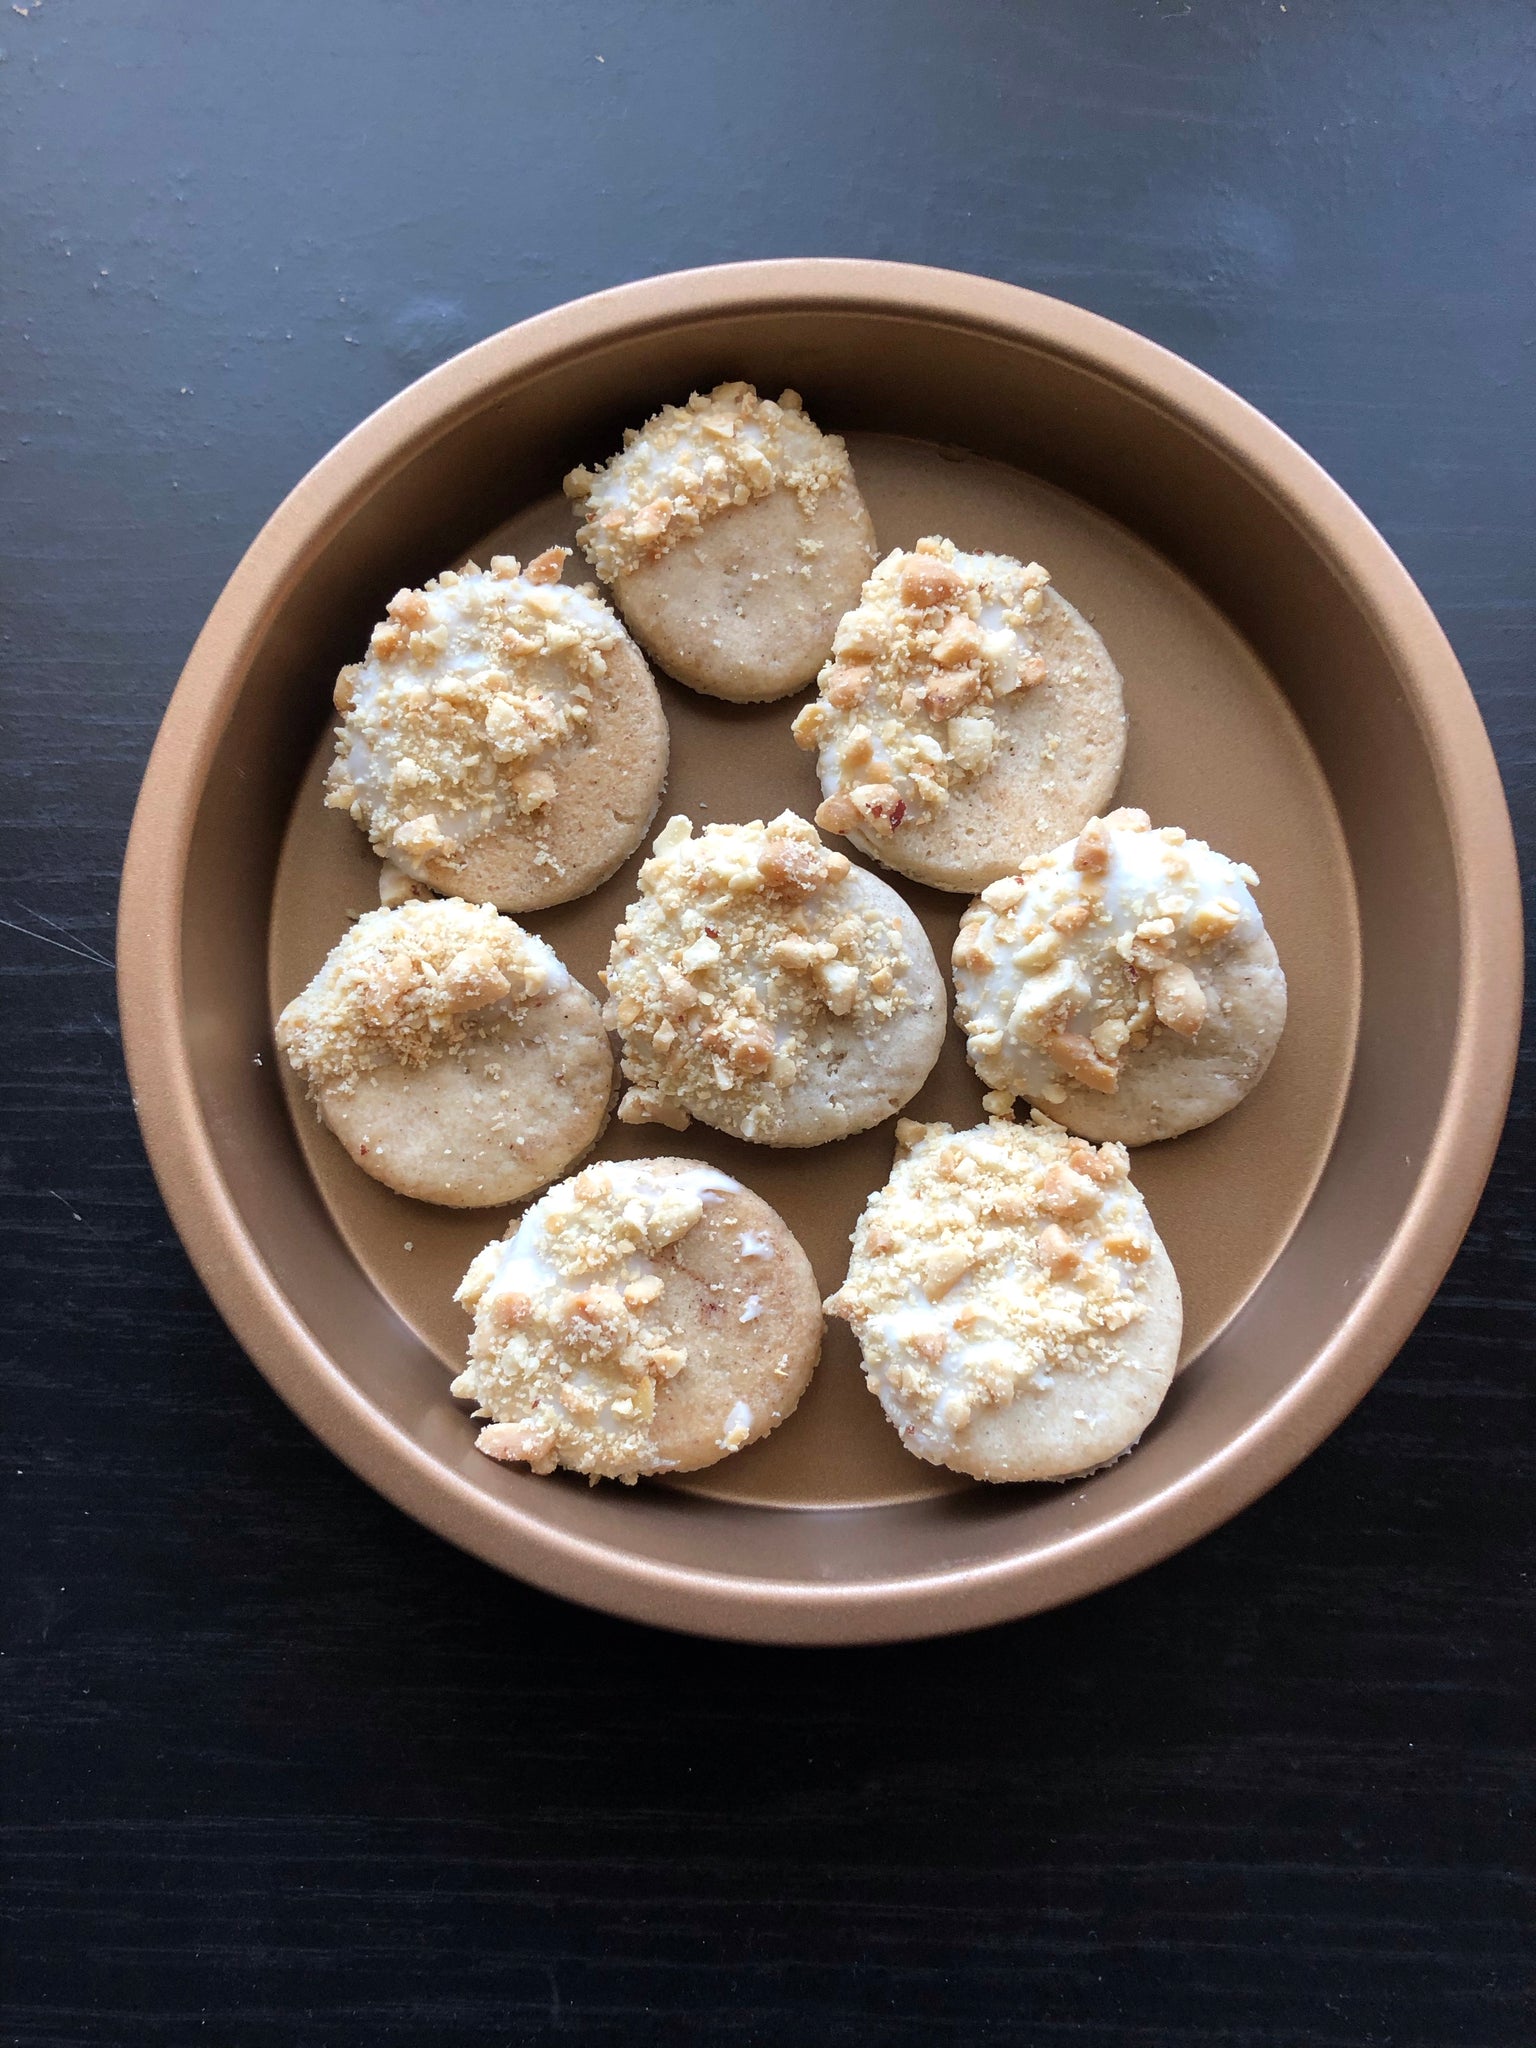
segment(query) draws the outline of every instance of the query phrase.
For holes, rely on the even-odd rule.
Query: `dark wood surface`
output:
[[[732,256],[840,252],[926,260],[1031,284],[1129,322],[1235,385],[1317,454],[1383,528],[1443,618],[1486,712],[1528,845],[1533,816],[1533,16],[1527,5],[1125,0],[410,4],[410,0],[36,0],[0,13],[4,333],[3,1109],[6,1685],[4,2041],[17,2044],[774,2043],[1499,2045],[1530,2038],[1528,1922],[1533,1116],[1528,1072],[1487,1198],[1452,1274],[1399,1362],[1335,1437],[1272,1495],[1183,1557],[1067,1612],[939,1645],[795,1654],[678,1640],[557,1604],[455,1553],[366,1491],[287,1414],[221,1327],[169,1228],[141,1151],[120,1063],[110,967],[116,874],[140,771],[184,652],[240,551],[292,480],[373,405],[465,342],[575,294],[640,274]]]

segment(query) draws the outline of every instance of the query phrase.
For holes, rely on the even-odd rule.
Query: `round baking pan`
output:
[[[1169,353],[1093,315],[1015,288],[940,271],[849,260],[736,265],[644,281],[565,306],[491,338],[416,383],[353,432],[300,483],[252,544],[191,652],[147,770],[125,864],[118,948],[124,1042],[146,1143],[175,1224],[222,1314],[281,1395],[363,1477],[426,1524],[498,1566],[593,1606],[702,1633],[826,1643],[936,1634],[1038,1610],[1122,1578],[1213,1528],[1295,1465],[1362,1396],[1420,1315],[1470,1219],[1501,1125],[1518,1036],[1520,956],[1515,860],[1499,780],[1471,694],[1423,598],[1362,514],[1301,450],[1242,401]],[[1286,1039],[1260,1089],[1221,1123],[1132,1157],[1187,1294],[1186,1369],[1136,1454],[1091,1479],[1056,1487],[981,1487],[908,1458],[864,1389],[846,1328],[835,1324],[806,1402],[773,1438],[695,1478],[625,1489],[536,1476],[485,1460],[446,1385],[467,1335],[451,1288],[509,1212],[442,1212],[397,1197],[356,1171],[316,1122],[272,1050],[271,1018],[376,892],[377,866],[360,833],[319,804],[333,681],[396,589],[489,546],[526,554],[572,533],[559,479],[661,404],[733,377],[799,390],[822,426],[846,434],[883,550],[930,532],[1040,560],[1103,634],[1124,675],[1134,732],[1119,796],[1253,864],[1292,991]],[[733,708],[662,680],[674,756],[664,807],[702,823],[815,805],[813,768],[787,735],[795,704]],[[612,1125],[604,1155],[668,1150],[714,1160],[776,1204],[835,1288],[854,1217],[891,1162],[891,1127],[804,1155]],[[529,918],[591,986],[632,887],[639,856],[587,899]],[[981,1095],[956,1034],[911,1114],[974,1124]],[[907,889],[945,961],[962,899]]]

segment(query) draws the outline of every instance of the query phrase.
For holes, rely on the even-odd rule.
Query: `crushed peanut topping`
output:
[[[1146,812],[1126,809],[1088,822],[1076,840],[1023,864],[1019,874],[994,883],[967,909],[953,951],[958,1014],[976,1071],[993,1090],[1052,1103],[1063,1101],[1070,1083],[1109,1095],[1117,1092],[1122,1064],[1164,1030],[1196,1040],[1210,1008],[1209,968],[1237,945],[1250,942],[1263,928],[1251,891],[1259,877],[1174,826],[1152,831]]]
[[[911,1450],[932,1462],[945,1462],[978,1412],[1051,1392],[1060,1377],[1088,1387],[1126,1365],[1120,1335],[1145,1312],[1145,1264],[1154,1251],[1151,1226],[1121,1145],[1092,1146],[1040,1117],[1022,1126],[1000,1119],[956,1135],[949,1124],[898,1124],[899,1155],[887,1184],[872,1195],[855,1230],[848,1276],[825,1310],[850,1322],[861,1346],[866,1376]]]
[[[804,412],[799,394],[786,389],[777,402],[760,399],[750,383],[723,383],[707,395],[692,393],[686,406],[666,406],[638,430],[626,430],[623,450],[597,469],[574,468],[564,480],[565,493],[585,511],[577,541],[607,584],[661,555],[718,513],[750,503],[781,487],[793,490],[808,514],[825,491],[852,475],[843,439],[822,433]]]
[[[557,792],[549,757],[588,725],[593,685],[606,674],[606,654],[624,638],[623,628],[590,584],[577,589],[556,581],[569,550],[548,549],[523,571],[515,557],[497,556],[485,572],[472,563],[394,596],[362,662],[341,670],[334,697],[342,718],[325,803],[349,812],[381,852],[404,862],[462,864],[465,848],[489,830],[547,809]]]
[[[951,791],[985,774],[997,746],[996,703],[1045,682],[1048,671],[1032,630],[1045,602],[1048,571],[1004,556],[961,553],[947,538],[927,537],[912,552],[895,551],[879,564],[837,629],[832,657],[820,673],[818,700],[801,711],[791,728],[798,745],[816,750],[824,800],[816,813],[816,824],[831,832],[863,831],[880,837],[931,818],[947,805]]]
[[[604,979],[610,993],[604,1020],[624,1037],[623,1074],[634,1085],[617,1112],[626,1122],[724,1121],[753,1140],[770,1142],[784,1115],[780,1092],[828,1045],[832,1025],[885,1023],[908,1007],[908,958],[900,923],[856,894],[847,857],[825,848],[812,825],[788,811],[768,823],[709,825],[695,838],[690,820],[674,816],[662,831],[639,877],[640,895],[617,932]]]
[[[364,1073],[388,1063],[418,1069],[517,1016],[531,1001],[569,984],[569,974],[550,947],[489,905],[476,906],[457,899],[407,902],[365,913],[334,947],[310,985],[283,1009],[276,1028],[277,1043],[313,1092],[325,1086],[348,1091]]]
[[[475,1318],[467,1365],[450,1391],[476,1403],[475,1416],[486,1421],[476,1447],[495,1459],[525,1463],[541,1474],[563,1468],[632,1484],[638,1476],[667,1469],[652,1428],[658,1388],[687,1364],[687,1349],[666,1310],[667,1253],[698,1225],[710,1203],[740,1191],[737,1183],[711,1168],[639,1160],[593,1165],[559,1185],[525,1212],[513,1237],[491,1243],[476,1257],[454,1297]]]

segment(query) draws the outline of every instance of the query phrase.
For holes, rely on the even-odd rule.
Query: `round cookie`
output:
[[[619,1106],[620,1120],[685,1128],[690,1117],[753,1142],[779,1147],[815,1145],[871,1127],[903,1106],[920,1088],[938,1057],[946,1028],[944,984],[926,936],[912,911],[886,884],[822,845],[813,825],[787,811],[769,823],[710,825],[696,838],[686,817],[668,820],[640,874],[640,894],[616,934],[605,979],[610,995],[605,1017],[623,1040],[623,1072],[633,1085]]]
[[[768,1434],[798,1403],[820,1356],[822,1316],[810,1261],[778,1215],[754,1194],[722,1173],[687,1160],[658,1158],[595,1164],[548,1193],[524,1215],[514,1234],[487,1247],[472,1264],[455,1298],[475,1317],[466,1370],[452,1383],[453,1394],[477,1402],[478,1449],[495,1459],[633,1483],[640,1475],[700,1470]]]
[[[574,469],[564,487],[585,514],[577,539],[617,602],[631,631],[658,664],[676,679],[703,693],[738,702],[766,701],[794,693],[812,679],[827,657],[839,617],[854,602],[875,558],[874,532],[841,437],[821,434],[793,391],[762,401],[749,383],[732,383],[663,410],[625,437],[624,450],[596,470]]]
[[[275,1028],[278,1045],[304,1080],[321,1117],[363,1170],[403,1195],[449,1207],[478,1207],[518,1200],[560,1175],[591,1148],[606,1123],[613,1094],[613,1058],[598,1006],[546,944],[494,910],[452,898],[408,902],[367,913],[339,941],[310,985],[284,1009]]]
[[[343,717],[327,785],[327,806],[346,810],[368,834],[376,850],[409,877],[440,892],[523,911],[572,900],[596,887],[635,850],[654,815],[666,777],[669,735],[655,684],[639,651],[591,584],[577,589],[558,581],[568,549],[550,548],[522,569],[514,557],[497,556],[485,571],[472,564],[395,595],[363,661],[341,671],[334,696]]]
[[[825,1308],[850,1323],[861,1346],[867,1381],[908,1449],[920,1458],[987,1481],[1062,1480],[1100,1468],[1132,1449],[1156,1414],[1174,1377],[1182,1329],[1182,1302],[1176,1275],[1117,1146],[1096,1149],[1041,1118],[1022,1126],[1000,1119],[956,1135],[948,1124],[898,1124],[900,1151],[887,1184],[872,1195],[855,1230],[847,1279]]]
[[[1288,1008],[1285,977],[1250,891],[1258,876],[1175,827],[1152,831],[1145,811],[1123,810],[1087,824],[1077,838],[988,887],[964,915],[953,953],[957,1008],[973,1067],[992,1091],[985,1106],[1001,1111],[1020,1095],[1083,1137],[1135,1145],[1166,1139],[1208,1123],[1236,1105],[1261,1078],[1279,1041]]]
[[[1127,734],[1121,679],[1097,632],[1051,587],[1045,569],[1000,555],[962,553],[948,540],[932,536],[881,561],[836,633],[833,658],[820,673],[818,700],[801,711],[792,728],[800,746],[816,749],[823,797],[816,824],[848,838],[882,864],[931,887],[972,893],[1075,832],[1109,800],[1120,774]]]

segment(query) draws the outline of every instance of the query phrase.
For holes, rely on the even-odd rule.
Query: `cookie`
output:
[[[864,586],[859,604],[838,625],[832,658],[820,673],[818,697],[793,722],[797,743],[816,750],[823,801],[815,816],[822,829],[845,836],[882,864],[936,889],[974,892],[1077,831],[1112,796],[1122,764],[1127,732],[1121,679],[1097,632],[1051,587],[1047,570],[1000,555],[962,553],[948,540],[933,536],[885,557]]]
[[[1078,837],[985,889],[963,918],[953,953],[958,1018],[967,1035],[970,1062],[991,1090],[987,1108],[1002,1109],[1020,1095],[1083,1137],[1137,1145],[1168,1138],[1210,1122],[1235,1106],[1260,1080],[1280,1038],[1288,1007],[1285,977],[1251,892],[1258,876],[1175,827],[1152,831],[1145,811],[1122,810],[1087,824]]]
[[[876,557],[873,531],[842,438],[823,434],[805,413],[798,393],[786,390],[777,402],[759,399],[751,384],[731,383],[658,412],[642,429],[626,433],[624,450],[596,470],[576,468],[564,485],[585,516],[577,538],[598,575],[610,588],[631,632],[669,675],[703,693],[737,702],[767,701],[795,692],[811,680],[826,659],[839,617],[854,601]]]
[[[487,1247],[473,1262],[455,1298],[475,1317],[467,1365],[451,1392],[476,1403],[477,1448],[494,1459],[632,1483],[642,1475],[699,1470],[762,1438],[794,1410],[818,1362],[823,1324],[813,1272],[802,1249],[774,1210],[729,1176],[688,1160],[657,1158],[595,1164],[548,1193],[524,1215],[514,1234]]]
[[[1183,1325],[1178,1280],[1117,1144],[1096,1149],[1041,1118],[1022,1126],[1000,1119],[956,1135],[948,1124],[898,1124],[899,1155],[886,1185],[871,1197],[855,1229],[847,1279],[825,1308],[850,1323],[862,1349],[866,1379],[907,1448],[920,1458],[990,1482],[1075,1478],[1115,1460],[1135,1445],[1157,1412],[1174,1375]]]
[[[522,569],[514,557],[495,556],[488,571],[471,564],[394,596],[362,662],[341,670],[334,699],[343,716],[327,787],[326,804],[350,813],[381,854],[408,877],[443,893],[523,911],[570,900],[596,887],[636,849],[654,814],[667,776],[668,732],[655,684],[641,654],[591,584],[576,589],[558,581],[568,549],[550,548]]]
[[[633,1084],[619,1106],[620,1120],[685,1128],[690,1117],[753,1142],[774,1146],[812,1146],[868,1128],[901,1108],[921,1086],[938,1057],[946,1026],[944,984],[926,936],[913,913],[887,885],[823,845],[813,825],[787,811],[770,823],[710,825],[695,839],[688,818],[669,819],[640,874],[640,896],[616,934],[606,974],[608,1023],[622,1035],[624,1076]]]
[[[276,1029],[277,1043],[305,1082],[322,1119],[365,1172],[402,1194],[449,1207],[475,1207],[517,1201],[565,1172],[592,1147],[605,1125],[613,1093],[613,1060],[598,1006],[546,944],[488,906],[448,898],[403,903],[364,914],[337,944],[310,985],[283,1010]]]

